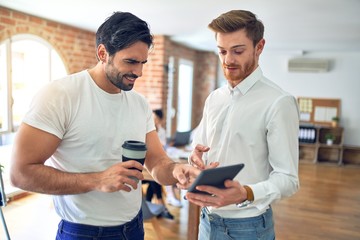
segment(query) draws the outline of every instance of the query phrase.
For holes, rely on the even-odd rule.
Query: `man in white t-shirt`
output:
[[[19,129],[13,148],[11,175],[11,180],[14,186],[29,191],[53,195],[56,212],[61,218],[56,239],[134,239],[138,240],[144,238],[143,220],[141,210],[141,182],[134,181],[134,177],[143,181],[142,165],[134,160],[122,162],[122,144],[127,140],[135,140],[145,142],[147,146],[145,166],[155,180],[164,185],[171,185],[176,183],[185,188],[199,172],[196,168],[181,164],[174,163],[166,154],[156,132],[151,108],[144,97],[132,90],[136,80],[142,73],[143,66],[147,61],[149,51],[153,43],[153,38],[148,27],[147,23],[130,13],[116,12],[99,27],[96,36],[96,54],[98,62],[95,67],[71,75],[49,84],[36,95]]]

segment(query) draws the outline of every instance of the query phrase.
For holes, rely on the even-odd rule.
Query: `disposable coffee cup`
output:
[[[128,140],[123,143],[122,148],[123,148],[122,161],[125,162],[129,160],[133,160],[137,161],[143,165],[144,165],[146,153],[147,150],[146,145],[144,142],[132,140]],[[130,168],[133,169],[140,170],[136,168]],[[137,179],[136,179],[137,181],[139,180]]]

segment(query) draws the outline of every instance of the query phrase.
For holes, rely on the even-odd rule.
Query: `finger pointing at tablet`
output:
[[[198,144],[194,149],[188,159],[189,164],[202,170],[206,168],[207,163],[205,159],[204,158],[204,153],[207,153],[210,149],[209,147],[202,145]]]

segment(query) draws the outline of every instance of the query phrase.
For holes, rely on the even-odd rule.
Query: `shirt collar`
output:
[[[261,68],[258,66],[250,75],[233,88],[228,84],[227,83],[229,92],[230,93],[233,91],[239,91],[244,95],[248,92],[251,87],[255,85],[255,83],[261,79],[263,75]]]

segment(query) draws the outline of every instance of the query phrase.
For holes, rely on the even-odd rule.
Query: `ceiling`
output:
[[[100,24],[115,11],[128,11],[133,13],[149,23],[152,33],[156,35],[161,34],[169,35],[173,40],[200,50],[217,51],[213,33],[207,27],[208,23],[222,13],[234,9],[243,9],[252,11],[264,22],[265,28],[266,50],[275,51],[299,51],[303,52],[322,51],[360,51],[360,0],[232,0],[223,0],[219,1],[199,0],[109,0],[94,1],[84,0],[0,0],[0,5],[6,7],[41,17],[95,32]]]

